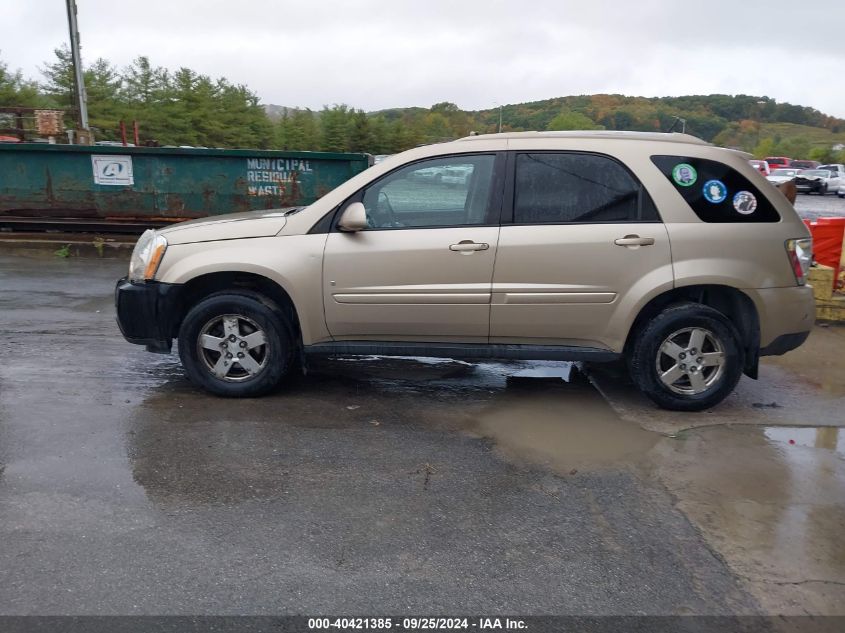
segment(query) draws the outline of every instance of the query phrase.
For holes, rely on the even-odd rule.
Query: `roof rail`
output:
[[[583,131],[540,131],[510,132],[474,135],[456,139],[460,141],[467,141],[501,139],[529,139],[552,138],[597,139],[626,139],[648,141],[672,142],[702,145],[711,145],[705,141],[690,134],[604,130],[585,130]]]

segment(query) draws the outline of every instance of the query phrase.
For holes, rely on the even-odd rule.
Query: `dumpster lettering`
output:
[[[248,158],[247,163],[248,194],[255,196],[269,196],[284,195],[286,191],[286,184],[297,181],[302,174],[313,172],[310,161],[297,159],[269,158]]]

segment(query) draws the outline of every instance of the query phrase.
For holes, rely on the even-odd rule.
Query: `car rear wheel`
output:
[[[723,314],[707,306],[691,303],[685,303],[667,307],[648,323],[636,336],[628,358],[632,378],[642,392],[663,408],[681,411],[699,411],[716,405],[729,395],[740,379],[744,362],[744,353],[738,332]]]
[[[233,292],[213,295],[200,302],[189,311],[181,326],[178,337],[180,358],[190,380],[199,386],[217,395],[232,397],[259,396],[274,389],[289,369],[293,356],[294,347],[290,324],[282,310],[267,298],[252,292]]]

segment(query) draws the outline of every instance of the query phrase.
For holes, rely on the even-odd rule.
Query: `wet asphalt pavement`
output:
[[[114,322],[111,290],[126,266],[122,261],[0,255],[0,327],[6,359],[0,373],[0,614],[623,614],[829,613],[843,611],[843,457],[837,423],[845,393],[798,377],[814,369],[764,367],[774,384],[744,380],[723,409],[683,419],[645,404],[613,367],[593,379],[603,393],[565,363],[469,364],[451,361],[332,359],[317,363],[270,398],[225,401],[200,392],[185,380],[176,356],[155,356],[123,341]],[[812,436],[768,438],[768,424],[830,427],[821,446]],[[845,350],[845,330],[825,330],[822,347]],[[803,545],[800,551],[777,557],[783,539]],[[768,532],[780,534],[756,545],[752,534]],[[803,450],[795,466],[783,451]],[[804,487],[790,498],[792,477]],[[803,522],[795,508],[815,514]]]

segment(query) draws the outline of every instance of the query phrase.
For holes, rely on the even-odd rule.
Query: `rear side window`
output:
[[[569,152],[562,153],[521,153],[516,156],[516,174],[514,186],[513,219],[515,223],[531,224],[548,223],[597,223],[658,222],[659,218],[652,202],[641,185],[623,165],[607,156]]]
[[[743,175],[725,164],[715,161],[683,156],[656,155],[651,157],[652,161],[672,184],[702,221],[710,223],[739,223],[778,222],[780,217],[777,211],[765,195]]]

